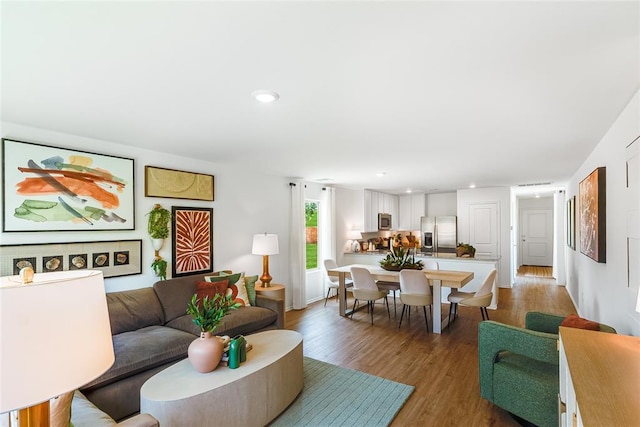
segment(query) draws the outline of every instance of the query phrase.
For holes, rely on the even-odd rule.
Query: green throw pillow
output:
[[[238,273],[228,274],[220,271],[219,275],[210,276],[206,276],[204,277],[206,281],[211,282],[215,282],[224,280],[228,280],[228,286],[232,286],[233,285],[238,281],[242,274],[243,273]]]
[[[258,275],[254,275],[256,276],[244,276],[245,284],[249,300],[251,306],[255,306],[256,304],[256,294],[255,285],[258,279]]]

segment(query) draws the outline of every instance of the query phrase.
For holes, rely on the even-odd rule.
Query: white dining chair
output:
[[[373,311],[376,300],[384,298],[387,306],[387,312],[390,319],[390,313],[388,299],[387,300],[388,291],[382,291],[378,289],[376,282],[370,272],[366,268],[356,267],[350,267],[351,276],[353,281],[352,293],[355,299],[351,315],[353,319],[353,314],[357,308],[359,300],[367,301],[368,310],[369,310],[371,318],[371,324],[373,324]]]
[[[487,308],[490,305],[493,295],[492,291],[497,271],[496,269],[492,269],[485,278],[479,289],[474,293],[458,291],[452,291],[448,296],[448,300],[450,304],[448,319],[450,324],[452,313],[455,320],[457,316],[457,312],[458,304],[466,306],[480,307],[482,318],[484,320],[489,320]]]
[[[326,276],[328,280],[327,289],[327,293],[325,299],[324,305],[326,308],[326,304],[332,290],[332,289],[336,289],[336,300],[338,297],[339,281],[338,277],[328,275],[328,271],[339,267],[334,259],[324,259],[323,262],[325,269]],[[353,284],[352,280],[348,279],[345,279],[345,299],[346,297],[346,293],[348,290]]]
[[[414,270],[406,269],[400,271],[400,299],[403,304],[401,316],[398,327],[400,328],[407,307],[411,308],[411,306],[419,307],[422,306],[424,314],[427,331],[429,333],[429,326],[426,308],[428,305],[431,313],[431,307],[433,303],[433,297],[428,279],[423,271],[419,270]]]

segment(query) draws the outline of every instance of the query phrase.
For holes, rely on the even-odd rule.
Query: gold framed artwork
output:
[[[606,263],[606,167],[598,167],[584,179],[579,183],[579,213],[580,235],[580,252],[599,263]]]
[[[0,245],[0,276],[17,275],[22,267],[32,267],[36,273],[84,269],[102,270],[104,278],[140,274],[142,273],[142,239],[126,240],[89,242],[61,243],[34,244]]]
[[[145,168],[145,197],[157,197],[209,201],[214,201],[214,176],[200,173],[196,173],[171,169],[156,167],[147,165]]]

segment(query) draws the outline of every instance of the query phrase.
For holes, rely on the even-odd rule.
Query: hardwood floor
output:
[[[415,390],[395,419],[392,426],[520,426],[509,414],[479,396],[477,349],[477,326],[481,319],[480,309],[460,306],[458,319],[441,335],[427,333],[422,311],[413,310],[408,322],[405,314],[401,330],[397,327],[402,304],[398,300],[398,319],[394,319],[393,305],[391,309],[391,319],[387,319],[387,312],[380,304],[376,304],[373,326],[365,309],[356,313],[352,320],[338,316],[337,302],[334,298],[323,307],[324,301],[316,302],[304,310],[287,312],[286,328],[299,331],[304,337],[303,343],[305,356],[379,376],[395,381],[415,386]],[[575,313],[575,309],[564,287],[557,286],[554,279],[519,276],[513,289],[499,289],[498,310],[489,310],[490,319],[523,327],[526,311],[542,311],[563,314]],[[443,304],[443,313],[448,313],[448,305]]]

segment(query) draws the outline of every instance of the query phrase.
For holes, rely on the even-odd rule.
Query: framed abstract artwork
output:
[[[580,252],[599,263],[606,263],[606,167],[599,167],[579,183],[579,214],[580,236]]]
[[[84,269],[95,269],[103,271],[104,278],[140,274],[142,273],[142,240],[126,240],[91,242],[56,243],[11,245],[0,245],[0,276],[17,275],[22,267],[32,267],[36,273]]]
[[[134,159],[56,147],[7,139],[2,139],[3,159],[3,232],[130,230],[135,230],[134,179]]]
[[[575,250],[575,214],[575,205],[576,199],[574,195],[568,199],[567,204],[566,212],[567,218],[566,220],[567,224],[567,239],[566,237],[567,244],[571,249]]]
[[[214,201],[214,176],[205,174],[182,171],[151,166],[145,166],[145,197],[158,197],[195,200],[210,201]]]
[[[213,243],[212,239],[213,231],[213,208],[172,207],[172,253],[173,257],[172,272],[172,277],[177,277],[213,271]]]

